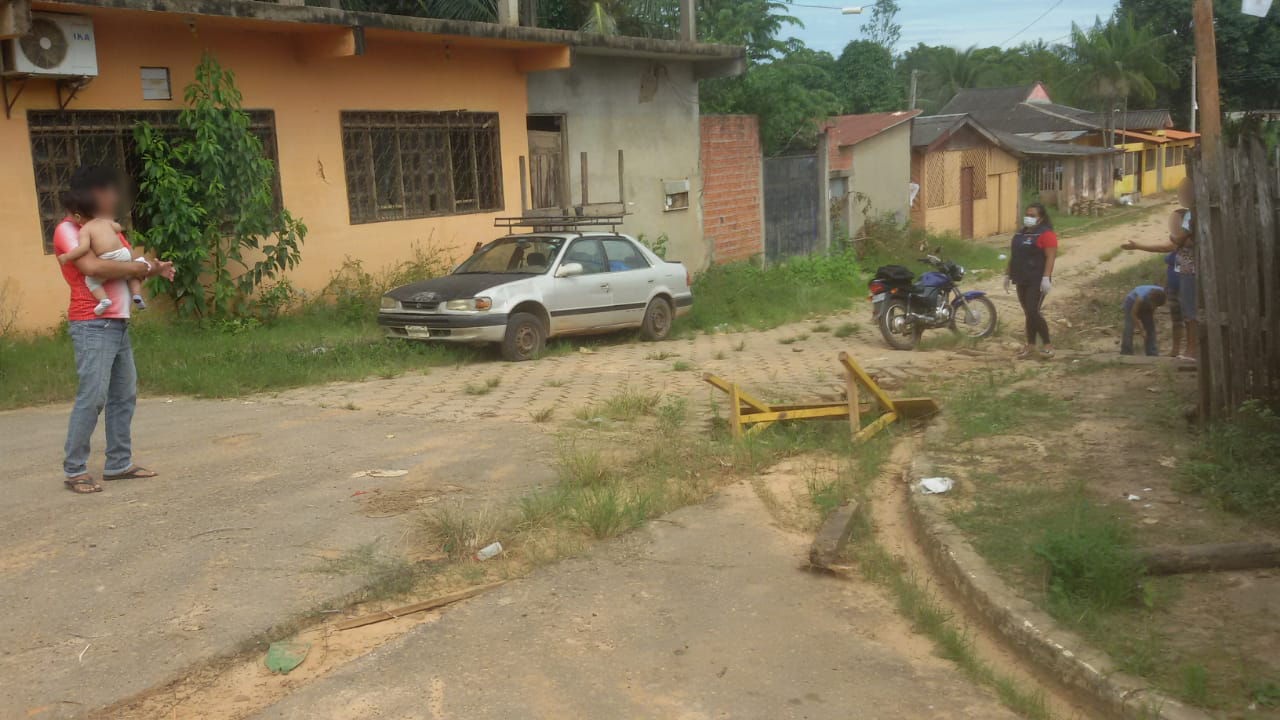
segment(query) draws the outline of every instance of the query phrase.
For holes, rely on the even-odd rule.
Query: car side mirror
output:
[[[555,273],[555,277],[560,278],[571,277],[583,274],[584,268],[580,263],[574,262],[561,264]]]

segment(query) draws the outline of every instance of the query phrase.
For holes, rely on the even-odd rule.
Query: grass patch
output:
[[[549,379],[544,382],[545,387],[557,388],[565,386],[568,383],[564,380],[560,379]]]
[[[550,421],[554,414],[554,406],[550,406],[532,412],[531,410],[530,417],[533,422],[541,424]]]
[[[439,344],[386,340],[370,316],[361,322],[344,323],[330,314],[308,313],[282,317],[268,324],[250,322],[212,326],[168,322],[155,317],[142,317],[131,323],[131,341],[139,373],[139,391],[145,395],[185,395],[209,398],[224,398],[330,382],[422,372],[424,368],[448,366],[497,356],[490,350]],[[75,394],[77,378],[71,370],[72,346],[63,329],[48,334],[0,338],[0,409],[71,400]]]
[[[806,318],[820,311],[833,311],[850,308],[863,277],[862,269],[853,252],[837,252],[832,254],[795,257],[763,268],[753,261],[715,265],[697,276],[692,289],[696,301],[691,311],[677,326],[681,333],[749,329],[767,329]],[[761,294],[764,287],[768,289],[766,302]]]
[[[1044,563],[1050,611],[1057,617],[1071,619],[1077,624],[1091,624],[1099,614],[1132,605],[1140,599],[1140,586],[1144,572],[1134,553],[1135,549],[1126,526],[1112,512],[1079,496],[1063,513],[1061,506],[1049,517],[1032,550]]]
[[[608,398],[600,404],[581,408],[574,414],[579,420],[588,421],[603,419],[618,421],[631,421],[654,414],[663,396],[659,393],[649,393],[628,388]]]
[[[678,357],[677,353],[665,351],[649,353],[646,357],[647,360],[664,361],[673,358]]]
[[[1039,430],[1058,424],[1066,418],[1067,410],[1064,402],[1045,393],[1020,387],[1007,388],[1016,379],[1004,374],[986,373],[984,377],[966,382],[943,404],[951,418],[948,431],[952,438],[961,441],[988,436],[1000,435],[1022,428],[1035,428]]]
[[[358,546],[336,558],[323,560],[313,571],[330,575],[355,575],[361,578],[363,587],[360,596],[360,601],[376,601],[401,596],[410,592],[422,578],[423,572],[421,568],[399,556],[381,551],[376,542]]]
[[[846,322],[838,326],[833,333],[834,337],[841,338],[850,337],[859,331],[859,326],[854,323]]]
[[[453,561],[473,556],[478,550],[500,540],[503,529],[508,525],[508,518],[488,507],[477,512],[466,512],[460,504],[450,504],[420,514],[418,518],[419,529],[430,544],[446,554]]]
[[[687,361],[676,361],[672,366],[672,371],[677,372],[685,372],[693,369],[693,364]]]
[[[1099,258],[1101,262],[1105,263],[1113,260],[1123,252],[1123,248],[1118,246],[1103,253]]]
[[[1273,526],[1280,526],[1280,440],[1280,416],[1256,401],[1247,403],[1230,419],[1213,425],[1203,436],[1191,459],[1182,466],[1184,482],[1189,489],[1211,498],[1226,510],[1253,518]]]
[[[477,396],[487,395],[500,385],[501,379],[497,376],[486,379],[483,383],[469,384],[464,387],[464,393],[468,395]]]
[[[811,327],[811,331],[815,333],[830,333],[832,330],[831,326],[825,323],[819,323]]]

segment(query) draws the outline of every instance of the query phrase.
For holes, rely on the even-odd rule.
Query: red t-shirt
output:
[[[70,300],[67,313],[68,321],[81,321],[102,318],[129,319],[131,300],[126,279],[107,280],[103,285],[112,304],[102,315],[95,315],[93,311],[98,302],[85,284],[85,275],[72,263],[60,264],[63,276],[70,288]],[[54,252],[59,255],[69,252],[79,244],[79,234],[81,226],[68,217],[63,220],[55,229],[53,236]],[[119,238],[124,247],[132,249],[124,235],[120,234]]]
[[[1058,240],[1054,231],[1050,229],[1047,229],[1038,236],[1036,246],[1041,249],[1052,248],[1058,247]]]

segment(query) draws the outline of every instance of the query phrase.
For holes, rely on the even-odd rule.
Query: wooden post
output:
[[[589,183],[588,174],[588,155],[586,151],[581,151],[580,156],[581,188],[581,205],[585,207],[589,204],[589,192],[588,187]]]
[[[1216,54],[1216,41],[1213,23],[1213,0],[1193,0],[1193,27],[1197,77],[1198,100],[1200,111],[1200,123],[1202,159],[1211,169],[1216,166],[1221,138],[1221,117],[1219,93],[1219,78]]]
[[[854,373],[846,371],[845,375],[846,383],[846,396],[848,407],[851,430],[851,436],[856,437],[861,430],[860,405],[858,383]]]
[[[526,215],[529,207],[528,202],[528,183],[526,157],[522,154],[519,158],[520,189],[521,197],[521,216]]]
[[[623,149],[618,149],[618,191],[619,202],[622,206],[622,213],[626,214],[625,176],[624,167],[624,153]]]

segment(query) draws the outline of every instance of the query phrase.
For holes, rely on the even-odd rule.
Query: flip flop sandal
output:
[[[156,478],[158,474],[140,466],[135,465],[128,470],[122,473],[108,474],[104,474],[103,480],[108,481],[112,481],[130,479]]]
[[[99,484],[90,476],[85,476],[74,479],[69,478],[64,480],[64,486],[70,491],[77,494],[91,494],[98,493],[103,491],[103,487]]]

